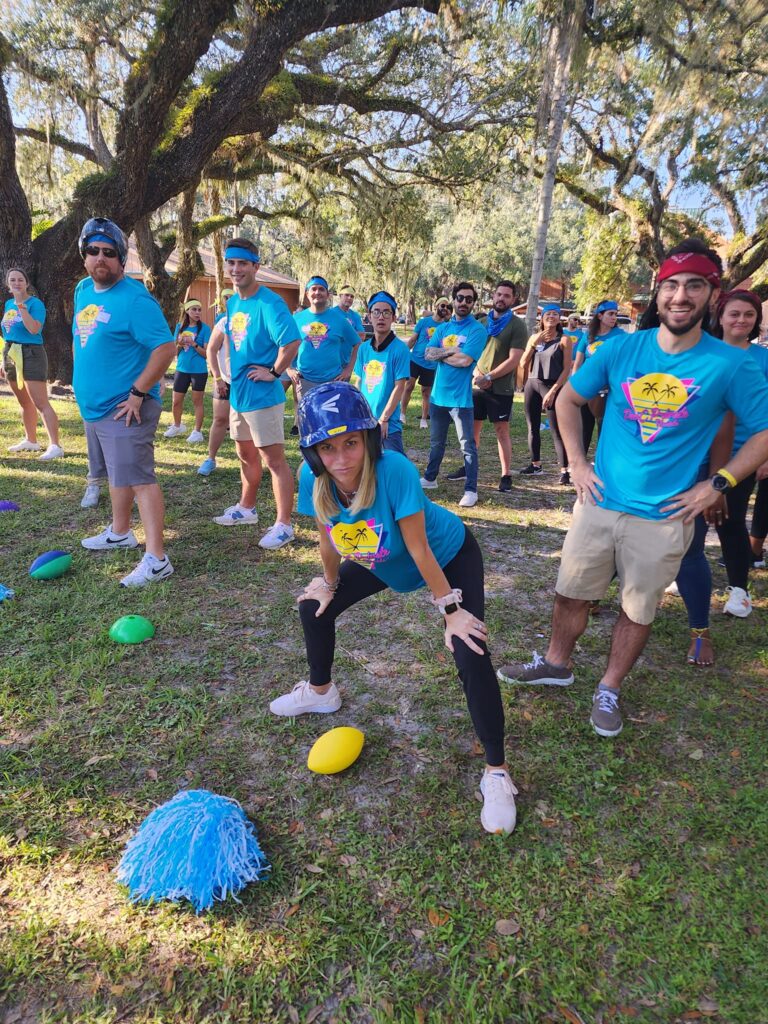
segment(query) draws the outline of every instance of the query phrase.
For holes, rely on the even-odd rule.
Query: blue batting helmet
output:
[[[323,465],[318,454],[313,448],[317,444],[332,437],[356,431],[366,432],[371,441],[371,453],[375,460],[381,453],[381,434],[379,425],[364,397],[358,389],[346,382],[332,381],[316,387],[301,400],[297,412],[300,449],[313,473],[317,476],[323,471]]]

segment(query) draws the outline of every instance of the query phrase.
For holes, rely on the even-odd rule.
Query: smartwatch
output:
[[[444,616],[455,613],[459,609],[459,605],[454,602],[447,605],[442,609]]]
[[[148,392],[143,392],[138,389],[133,385],[130,388],[129,393],[135,397],[139,397],[143,399],[147,396]]]
[[[719,493],[724,493],[731,489],[732,485],[730,481],[723,475],[717,472],[711,479],[710,482],[713,488]]]
[[[268,372],[276,379],[280,379],[281,373],[276,370],[274,365],[268,368]]]

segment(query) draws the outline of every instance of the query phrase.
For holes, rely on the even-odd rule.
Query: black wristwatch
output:
[[[723,493],[731,489],[732,485],[730,481],[723,475],[716,473],[711,479],[710,483],[715,490],[720,493]]]
[[[274,365],[268,368],[268,373],[272,374],[275,379],[279,379],[282,373],[276,370]]]
[[[443,607],[443,612],[444,616],[455,613],[459,609],[459,605],[454,602]]]
[[[129,392],[133,396],[142,398],[142,399],[146,398],[148,392],[143,392],[138,389],[133,385],[132,385]]]

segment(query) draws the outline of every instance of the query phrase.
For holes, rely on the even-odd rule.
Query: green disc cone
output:
[[[109,635],[112,640],[124,644],[137,644],[154,637],[155,627],[148,619],[140,615],[127,615],[118,619],[109,630]]]

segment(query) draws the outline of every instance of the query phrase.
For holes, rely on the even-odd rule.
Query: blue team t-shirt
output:
[[[361,343],[357,353],[354,372],[360,379],[360,389],[376,418],[379,419],[388,402],[397,381],[409,379],[410,374],[410,352],[406,344],[399,338],[395,337],[381,350],[375,350],[372,339]],[[399,402],[388,422],[388,433],[402,432]]]
[[[452,318],[447,322],[438,325],[430,341],[431,347],[456,349],[469,357],[474,361],[465,367],[454,367],[440,361],[432,364],[436,367],[436,375],[430,398],[434,404],[449,408],[473,408],[472,387],[473,367],[482,354],[488,339],[487,328],[471,314],[460,321]]]
[[[192,374],[207,374],[208,370],[206,358],[198,353],[195,349],[191,347],[193,343],[205,348],[212,332],[207,325],[201,321],[196,326],[190,323],[182,332],[179,324],[177,324],[174,333],[174,340],[181,343],[184,347],[178,353],[176,365],[177,371]]]
[[[73,349],[74,361],[73,388],[83,419],[89,421],[104,418],[126,399],[135,380],[145,368],[153,350],[172,341],[172,335],[159,305],[140,281],[124,276],[107,290],[97,291],[90,276],[81,280],[76,287],[74,296]],[[160,399],[159,382],[148,392],[153,398]]]
[[[298,340],[299,335],[287,305],[279,295],[262,285],[253,296],[242,298],[236,294],[227,300],[227,331],[229,348],[231,383],[230,401],[234,411],[242,413],[270,407],[284,402],[285,396],[279,378],[272,381],[252,381],[247,376],[249,369],[255,366],[270,368],[274,365],[279,349]]]
[[[355,332],[358,334],[358,341],[359,339],[359,333],[365,333],[365,331],[362,318],[358,312],[351,308],[345,311],[340,308],[342,307],[337,307],[350,324]]]
[[[748,353],[757,363],[764,377],[768,382],[768,349],[758,344],[752,343],[749,348]],[[733,454],[735,454],[746,442],[752,434],[741,421],[737,418],[735,426]]]
[[[658,327],[619,338],[611,338],[571,378],[572,387],[586,400],[608,387],[605,415],[596,455],[595,472],[605,486],[600,506],[650,519],[665,519],[659,510],[675,495],[692,486],[726,412],[731,409],[750,435],[768,428],[768,385],[755,359],[747,352],[733,348],[704,332],[697,344],[684,353],[666,354],[657,344]]]
[[[349,559],[368,569],[392,589],[403,594],[425,586],[422,576],[406,547],[397,520],[424,511],[427,542],[442,569],[455,557],[464,542],[465,526],[459,517],[442,506],[432,503],[425,495],[420,484],[418,470],[404,455],[386,450],[376,464],[376,496],[372,506],[354,515],[341,506],[326,529],[331,542],[343,559]],[[306,464],[300,468],[298,510],[301,515],[315,516],[312,498],[314,475]]]
[[[0,323],[4,339],[8,342],[18,344],[43,344],[42,328],[37,334],[31,333],[25,326],[15,300],[10,298],[5,304],[3,317]],[[46,307],[40,299],[34,296],[29,296],[25,303],[27,311],[32,318],[44,324],[46,317]]]
[[[578,353],[582,353],[586,359],[595,354],[598,349],[607,341],[620,336],[627,337],[629,333],[618,327],[614,327],[609,331],[601,335],[597,335],[591,343],[588,342],[588,334],[586,330],[581,332],[578,340],[573,349],[572,353],[574,360]]]
[[[337,379],[346,366],[356,345],[360,344],[360,338],[341,309],[337,307],[331,307],[319,313],[307,309],[295,314],[294,318],[301,340],[295,363],[300,374],[309,380],[326,382]]]
[[[424,368],[431,369],[435,369],[436,364],[425,359],[425,349],[431,345],[431,339],[437,327],[441,324],[447,323],[445,321],[437,321],[432,315],[419,319],[415,326],[414,331],[416,335],[416,341],[410,355],[411,360],[418,365]]]

